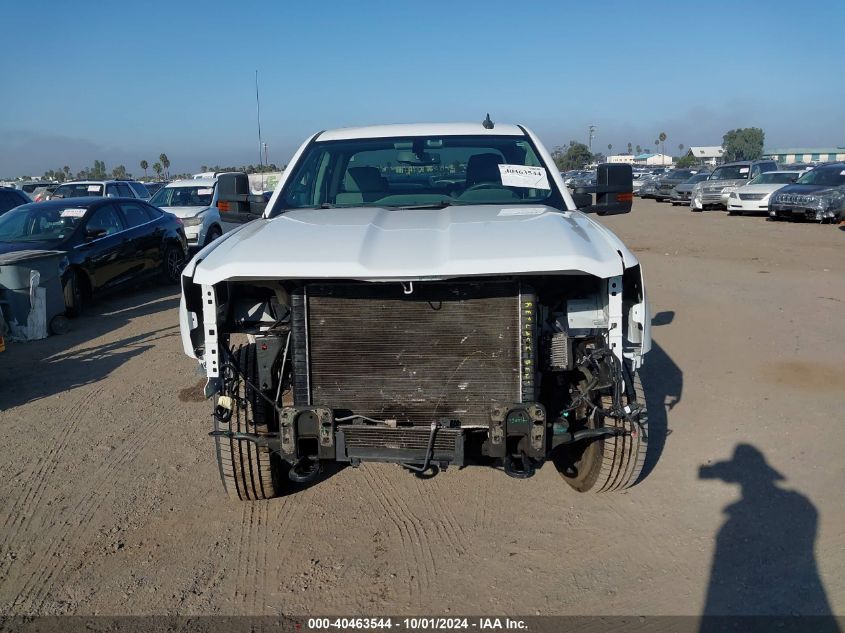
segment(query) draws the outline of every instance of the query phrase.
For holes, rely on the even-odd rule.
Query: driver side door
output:
[[[118,284],[127,271],[127,267],[132,265],[131,259],[127,258],[125,252],[128,242],[122,217],[113,204],[107,204],[97,208],[88,219],[84,231],[104,231],[101,236],[88,239],[78,247],[84,254],[83,266],[88,274],[94,289],[106,288]]]

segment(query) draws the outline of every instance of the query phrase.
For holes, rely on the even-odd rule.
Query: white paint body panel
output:
[[[619,275],[623,272],[623,262],[617,250],[623,247],[607,236],[607,230],[580,212],[562,212],[543,206],[531,207],[539,212],[535,215],[501,215],[516,205],[475,205],[442,209],[396,210],[374,207],[290,211],[276,218],[257,220],[245,226],[235,239],[226,240],[206,255],[193,274],[194,283],[211,285],[225,280],[262,279],[340,278],[363,280],[411,279],[541,272],[583,272],[603,278]],[[634,256],[626,251],[625,256],[629,266],[636,263]]]

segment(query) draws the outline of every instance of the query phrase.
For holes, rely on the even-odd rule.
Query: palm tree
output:
[[[667,136],[665,132],[660,132],[659,137],[659,141],[663,144],[662,147],[662,156],[666,157],[665,156],[665,141],[667,138]],[[665,162],[665,158],[663,158],[661,162]]]
[[[145,179],[147,176],[147,170],[149,166],[148,162],[147,161],[142,159],[140,162],[140,166],[144,171],[145,175]]]
[[[169,171],[170,162],[166,154],[162,153],[159,158],[162,165],[165,171],[165,175],[169,177]]]
[[[632,143],[630,142],[629,141],[627,145],[627,149],[629,156],[632,152]]]
[[[612,144],[608,144],[607,149],[608,147],[608,158],[612,150]]]
[[[64,167],[63,165],[62,171],[64,172],[66,181],[70,176],[70,171],[71,171],[69,166],[65,165]]]
[[[642,149],[641,145],[638,144],[636,147],[636,154],[638,155],[642,153]]]
[[[157,162],[153,164],[153,169],[155,172],[159,181],[161,178],[162,169],[162,164],[158,162]]]

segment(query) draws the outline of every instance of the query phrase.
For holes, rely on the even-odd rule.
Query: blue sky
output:
[[[253,72],[259,70],[263,133],[272,163],[285,164],[299,143],[313,131],[341,126],[412,121],[480,121],[489,110],[494,121],[521,122],[535,129],[549,148],[573,139],[586,142],[588,124],[598,126],[593,148],[623,150],[629,142],[651,147],[660,130],[668,133],[667,147],[720,144],[723,132],[736,127],[762,126],[768,146],[845,146],[845,72],[842,65],[845,4],[842,0],[742,2],[508,2],[406,1],[134,3],[107,7],[106,3],[41,1],[37,6],[13,0],[3,6],[0,70],[4,88],[0,105],[0,177],[45,171],[67,164],[75,171],[102,158],[109,168],[121,162],[137,175],[142,157],[152,163],[162,151],[169,155],[172,171],[194,171],[202,164],[258,163]]]

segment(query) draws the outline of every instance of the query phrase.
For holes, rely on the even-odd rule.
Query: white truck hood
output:
[[[197,284],[212,285],[225,280],[254,279],[337,278],[373,281],[446,278],[465,276],[547,272],[583,272],[603,278],[620,275],[624,268],[637,264],[636,258],[611,231],[579,212],[564,212],[544,206],[504,205],[475,205],[430,209],[391,209],[375,207],[293,210],[271,219],[258,219],[225,236],[196,255],[184,272]]]

